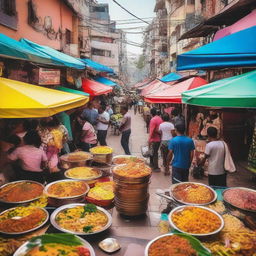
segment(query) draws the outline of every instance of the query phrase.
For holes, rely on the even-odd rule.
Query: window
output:
[[[99,49],[93,48],[92,49],[92,55],[107,57],[112,57],[111,52],[112,51]]]
[[[66,44],[71,44],[71,31],[67,29],[66,30],[65,36],[66,40]]]
[[[102,6],[97,6],[93,7],[93,12],[106,12],[106,8]]]
[[[16,0],[0,0],[0,24],[2,24],[8,27],[15,29],[17,28],[17,19],[16,4]]]

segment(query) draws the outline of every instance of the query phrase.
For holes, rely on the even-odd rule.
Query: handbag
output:
[[[224,170],[228,172],[232,173],[236,171],[236,168],[234,163],[230,152],[227,144],[223,141],[224,149]]]

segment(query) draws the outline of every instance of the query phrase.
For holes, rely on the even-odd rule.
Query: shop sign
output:
[[[39,85],[59,85],[60,83],[60,70],[54,69],[39,68]]]

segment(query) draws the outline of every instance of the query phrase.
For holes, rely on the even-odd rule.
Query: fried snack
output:
[[[202,208],[196,207],[190,206],[192,207],[185,207],[184,209],[174,212],[171,218],[172,218],[173,223],[181,230],[188,233],[195,234],[207,234],[215,231],[220,228],[221,224],[221,220],[220,219],[217,215],[212,212]]]
[[[130,163],[125,165],[119,166],[116,167],[113,172],[116,174],[120,176],[132,178],[138,178],[147,176],[151,174],[151,169],[143,163]]]
[[[113,160],[113,164],[121,164],[136,163],[144,163],[144,160],[135,156],[130,156],[126,157],[117,157],[114,159]]]
[[[197,252],[193,248],[187,239],[181,237],[176,235],[171,235],[173,236],[169,236],[163,237],[159,239],[150,245],[149,250],[149,256],[164,256],[168,255],[175,256],[198,256]]]
[[[113,149],[111,147],[105,146],[97,146],[92,148],[91,147],[90,152],[93,154],[109,154],[113,153]]]
[[[233,232],[237,231],[239,232],[244,231],[248,231],[248,230],[241,221],[237,218],[229,214],[225,214],[222,216],[224,220],[224,227],[222,231],[223,232]]]
[[[219,200],[214,203],[207,206],[208,207],[213,210],[214,210],[220,214],[224,212],[225,212],[226,209],[224,205],[223,201],[219,201]]]

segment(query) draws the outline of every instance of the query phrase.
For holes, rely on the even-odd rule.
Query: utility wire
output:
[[[111,0],[124,10],[131,15],[136,18],[144,22],[145,23],[150,24],[150,23],[140,18],[132,13],[128,10],[115,0]]]

